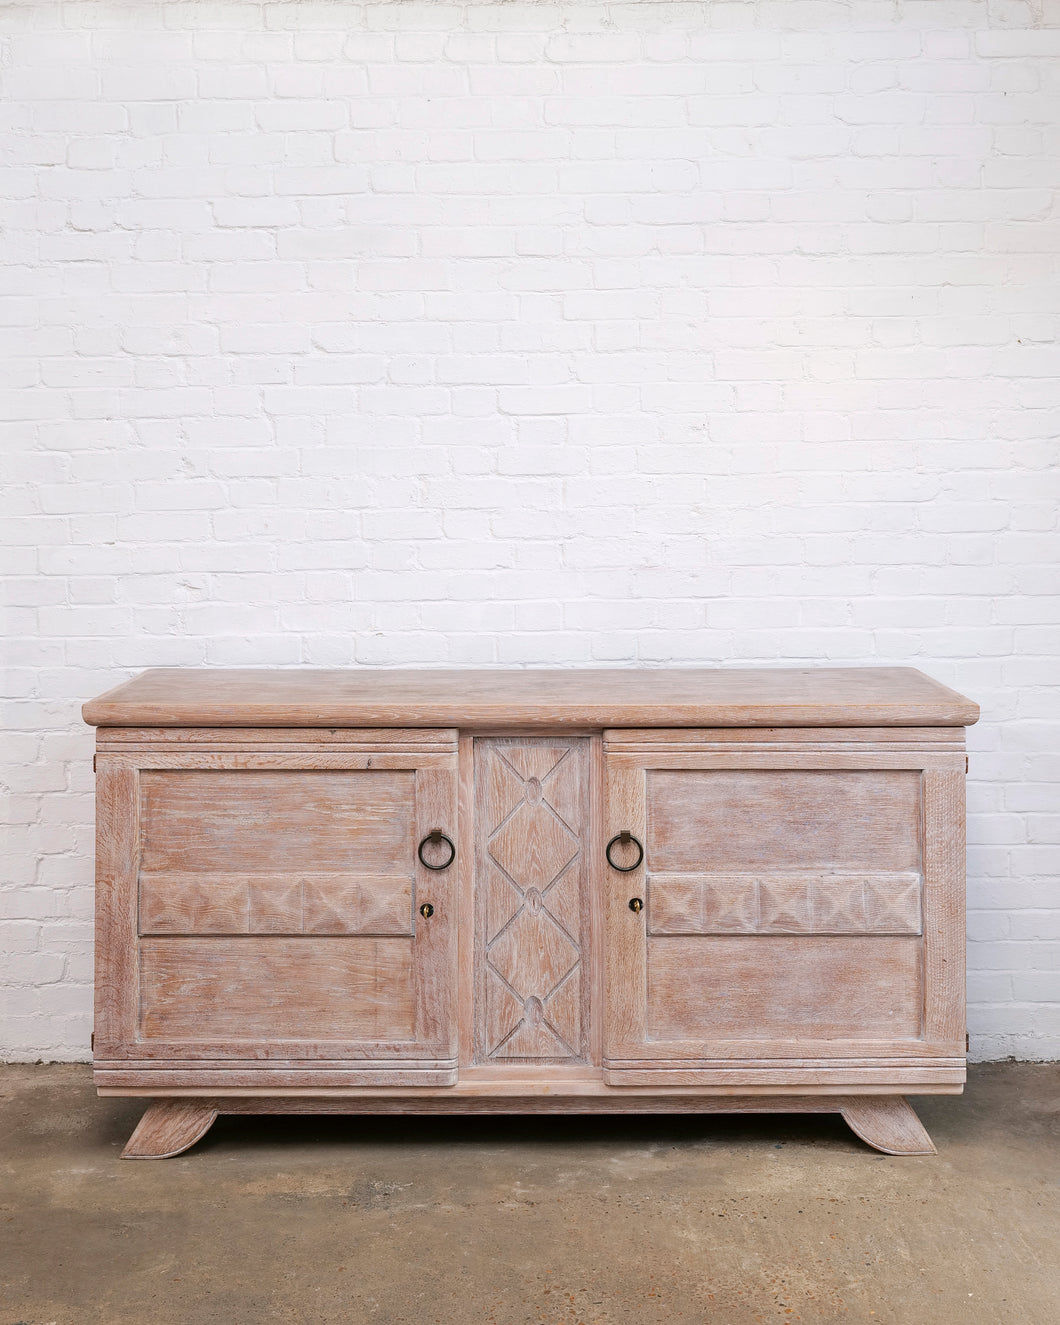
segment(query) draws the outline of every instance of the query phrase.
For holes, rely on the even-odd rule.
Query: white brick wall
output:
[[[974,1055],[1044,1057],[1060,1052],[1058,545],[1060,10],[1056,0],[765,0],[635,4],[185,0],[0,0],[0,432],[4,469],[4,792],[0,1045],[13,1058],[87,1057],[91,986],[92,734],[78,722],[80,701],[149,664],[911,663],[982,701],[985,720],[970,732],[970,1000]]]

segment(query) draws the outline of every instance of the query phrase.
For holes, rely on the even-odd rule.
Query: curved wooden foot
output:
[[[163,1159],[182,1153],[204,1136],[217,1117],[217,1108],[210,1103],[194,1100],[155,1100],[147,1109],[122,1153],[122,1159]]]
[[[840,1112],[851,1129],[867,1144],[885,1153],[893,1155],[925,1155],[937,1153],[934,1145],[913,1109],[903,1096],[868,1096],[845,1099]]]

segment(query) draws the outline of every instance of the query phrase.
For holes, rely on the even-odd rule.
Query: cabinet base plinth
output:
[[[360,1096],[330,1097],[265,1096],[157,1099],[150,1104],[121,1155],[128,1159],[163,1159],[178,1155],[202,1139],[219,1114],[268,1115],[288,1114],[401,1115],[649,1114],[839,1113],[861,1141],[889,1155],[929,1155],[937,1152],[924,1127],[903,1095],[841,1096],[770,1096],[622,1095],[617,1092],[612,1096],[550,1095],[546,1096],[380,1097]]]

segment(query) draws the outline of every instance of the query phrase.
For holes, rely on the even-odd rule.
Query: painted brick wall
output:
[[[9,1058],[86,1058],[91,1022],[92,734],[78,722],[80,701],[147,665],[911,663],[980,700],[985,720],[970,733],[970,991],[973,1054],[1042,1057],[1060,1052],[1058,541],[1060,6],[1016,0],[757,0],[751,3],[242,3],[238,0],[0,3],[0,433],[5,480],[3,524],[5,841],[0,879],[2,1046]]]

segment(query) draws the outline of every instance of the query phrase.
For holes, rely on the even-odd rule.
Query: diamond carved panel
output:
[[[742,934],[783,935],[810,934],[875,935],[919,935],[922,931],[921,895],[923,882],[919,873],[782,873],[693,875],[653,873],[648,876],[648,933],[660,936]]]
[[[584,1060],[586,1049],[585,983],[581,971],[585,904],[584,848],[580,833],[586,818],[588,743],[582,738],[563,743],[550,739],[481,738],[476,741],[475,760],[477,942],[476,947],[476,1061],[572,1062]]]
[[[578,854],[580,844],[570,831],[551,811],[546,802],[539,800],[537,805],[521,804],[507,820],[490,842],[489,853],[521,891],[533,887],[543,893],[558,877],[561,872]]]
[[[524,906],[490,946],[488,960],[491,967],[505,982],[512,991],[524,999],[533,996],[545,1001],[578,963],[580,954],[576,945],[562,931],[542,906],[535,912]]]

